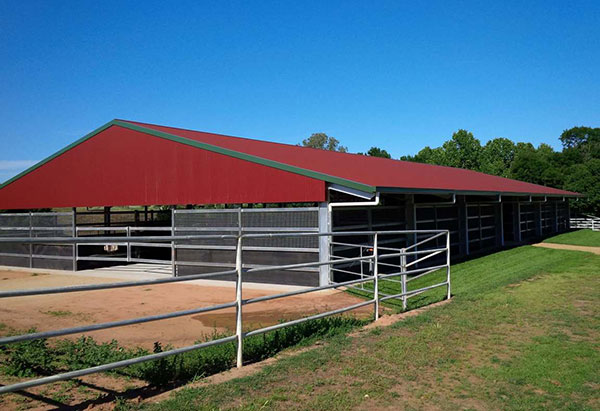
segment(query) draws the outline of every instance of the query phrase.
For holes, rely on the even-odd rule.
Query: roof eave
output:
[[[429,188],[425,189],[415,188],[389,187],[376,187],[376,191],[383,193],[415,194],[446,194],[469,195],[495,195],[518,196],[532,196],[563,197],[584,197],[584,195],[579,193],[538,193],[520,192],[498,191],[459,190],[441,189],[435,189]]]

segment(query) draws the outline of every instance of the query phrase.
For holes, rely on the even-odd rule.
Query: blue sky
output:
[[[183,2],[0,1],[0,180],[7,179],[36,160],[40,160],[115,117],[295,144],[315,132],[327,132],[357,153],[375,145],[386,149],[395,157],[415,153],[425,145],[438,146],[460,127],[470,130],[483,142],[495,137],[550,144],[559,149],[558,135],[565,129],[577,125],[600,126],[600,2],[580,2],[400,2],[367,1]]]

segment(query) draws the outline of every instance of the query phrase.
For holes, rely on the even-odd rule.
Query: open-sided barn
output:
[[[25,229],[33,236],[64,233],[80,236],[111,232],[198,233],[287,231],[396,230],[446,229],[450,231],[452,257],[457,258],[531,240],[568,229],[568,199],[579,194],[467,170],[341,153],[115,119],[0,186],[0,209],[13,211],[0,216],[3,236],[22,234]],[[232,265],[231,244],[165,244],[164,248],[128,244],[125,256],[99,245],[72,246],[48,245],[1,245],[0,264],[37,267],[76,268],[92,262],[169,262],[177,275]],[[246,249],[248,264],[260,265],[266,262],[299,262],[327,258],[341,238],[330,244],[326,237],[319,239],[258,240]],[[253,280],[304,285],[325,284],[330,274],[328,267],[314,270],[258,275]],[[124,211],[116,206],[172,206],[171,212],[149,210]],[[13,210],[68,208],[68,213],[18,213]],[[88,211],[92,207],[103,207],[101,212]]]

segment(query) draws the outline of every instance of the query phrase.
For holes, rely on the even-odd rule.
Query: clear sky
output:
[[[425,145],[438,146],[460,127],[470,130],[483,142],[495,137],[506,137],[517,141],[546,142],[559,149],[558,137],[563,130],[577,125],[600,126],[600,1],[483,2],[349,1],[214,1],[0,1],[0,181],[5,180],[33,162],[47,156],[115,117],[294,144],[316,132],[324,132],[337,138],[353,152],[366,151],[372,144],[386,149],[395,157],[415,153]]]

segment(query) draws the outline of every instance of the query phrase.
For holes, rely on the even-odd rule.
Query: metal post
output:
[[[176,277],[177,276],[176,255],[176,250],[175,241],[171,241],[171,260],[172,276]],[[171,235],[175,237],[175,217],[176,213],[174,212],[176,211],[173,207],[171,210]]]
[[[405,311],[407,308],[407,295],[406,297],[407,289],[407,281],[406,274],[404,274],[402,275],[401,276],[401,291],[403,295],[402,298],[402,309]],[[406,255],[404,254],[406,250],[404,248],[400,250],[400,251],[402,255],[400,256],[401,262],[400,268],[402,273],[406,272]]]
[[[553,228],[553,232],[555,233],[559,231],[558,226],[558,202],[554,202],[554,217]]]
[[[451,277],[450,270],[450,232],[448,231],[446,235],[446,252],[447,256],[446,261],[447,268],[446,266],[447,276],[447,299],[451,299],[451,286],[450,282],[451,280],[450,275]]]
[[[516,220],[515,219],[516,223],[517,230],[515,234],[516,234],[516,241],[520,243],[522,241],[521,224],[521,212],[520,201],[517,201],[516,206],[516,216],[515,214]]]
[[[374,265],[373,271],[374,281],[374,318],[376,322],[379,318],[379,286],[378,279],[379,275],[378,270],[378,233],[375,233],[374,236],[373,259]]]
[[[464,210],[465,210],[464,215],[465,221],[464,219],[465,227],[465,251],[467,256],[470,255],[470,249],[469,228],[469,210],[468,206],[466,202],[466,198],[465,197],[465,201]]]
[[[565,230],[569,230],[571,228],[570,225],[570,205],[569,200],[565,200],[566,206],[565,226]]]
[[[127,241],[127,249],[126,247],[127,255],[126,253],[127,262],[131,262],[131,246],[129,241]],[[130,226],[127,226],[126,229],[126,234],[128,238],[129,236],[130,238],[131,234]]]
[[[361,281],[364,277],[364,269],[363,265],[364,261],[362,259],[360,262],[360,275]],[[364,257],[363,256],[363,246],[361,245],[359,246],[360,254],[360,258]],[[360,284],[360,288],[363,289],[364,289],[364,284],[362,281]]]
[[[330,216],[327,202],[323,202],[319,204],[318,219],[318,226],[319,232],[324,233],[329,231],[330,221]],[[330,260],[330,240],[329,236],[321,236],[318,238],[319,246],[319,262],[325,262]],[[330,266],[328,265],[319,266],[319,285],[324,286],[329,284],[333,281]],[[362,262],[361,267],[362,269]]]
[[[458,242],[459,246],[458,255],[463,256],[468,255],[468,225],[466,204],[464,195],[459,195],[461,196],[457,196],[457,205],[458,231]]]
[[[32,217],[33,219],[33,213],[29,211],[29,237],[32,238],[33,236],[33,222]],[[29,244],[29,267],[33,269],[33,244]]]
[[[72,211],[73,212],[72,221],[72,237],[75,238],[77,237],[77,217],[76,208],[74,207]],[[77,271],[78,248],[78,244],[75,242],[73,245],[72,255],[73,257],[72,266],[73,264],[73,271]]]
[[[540,237],[543,235],[542,212],[542,204],[540,203],[534,203],[534,220],[535,218],[534,224],[536,237]]]
[[[237,348],[237,359],[236,364],[237,368],[241,368],[243,363],[243,343],[242,320],[242,248],[242,238],[241,234],[238,238],[236,252],[236,270],[237,274],[236,283],[236,326]]]
[[[497,246],[502,247],[504,246],[504,222],[503,209],[503,205],[500,201],[499,203],[494,205],[496,218],[495,217],[496,231],[496,236]]]

